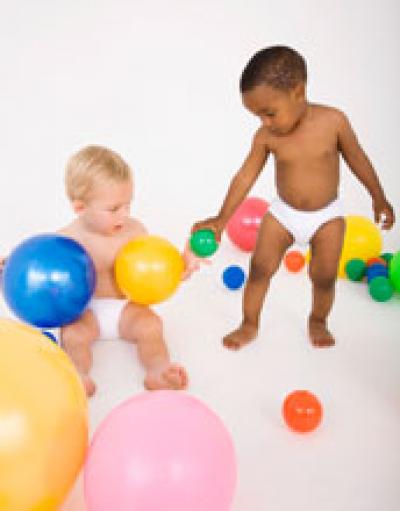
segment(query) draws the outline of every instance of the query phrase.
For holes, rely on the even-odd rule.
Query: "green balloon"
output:
[[[365,262],[360,259],[356,258],[348,261],[345,266],[345,270],[346,274],[350,280],[354,281],[358,281],[362,280],[362,279],[365,274],[366,265]]]
[[[190,248],[197,256],[202,257],[208,257],[214,254],[218,248],[218,244],[216,240],[214,232],[210,230],[206,229],[202,229],[193,233],[190,239]]]
[[[392,284],[396,290],[400,292],[400,252],[396,252],[398,253],[394,254],[390,261],[389,266],[389,277]]]
[[[379,302],[384,302],[388,300],[392,297],[394,290],[392,285],[388,278],[383,276],[379,276],[372,279],[369,284],[369,293],[373,299]]]

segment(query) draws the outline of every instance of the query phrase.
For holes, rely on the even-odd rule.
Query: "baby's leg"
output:
[[[327,328],[326,321],[333,305],[338,267],[343,241],[345,229],[344,218],[336,218],[321,226],[318,230],[311,241],[311,250],[312,256],[309,269],[309,272],[313,288],[313,294],[312,311],[309,317],[309,333],[312,344],[317,347],[325,347],[333,345],[335,341],[333,337]]]
[[[259,318],[265,295],[268,289],[271,278],[278,269],[283,256],[287,249],[293,242],[293,237],[272,215],[267,214],[264,218],[260,227],[256,247],[251,260],[249,277],[244,291],[243,302],[243,319],[240,327],[228,335],[223,339],[223,343],[227,348],[234,349],[238,349],[252,340],[257,335],[259,324]]]
[[[121,337],[137,344],[138,355],[146,371],[146,375],[144,383],[145,387],[150,390],[165,389],[173,389],[177,390],[185,388],[188,382],[187,374],[184,368],[176,364],[171,363],[165,340],[164,342],[162,321],[150,308],[131,303],[128,303],[123,310],[121,317],[119,328]]]
[[[97,321],[91,310],[86,310],[78,320],[61,328],[61,342],[62,346],[71,359],[79,373],[86,390],[86,394],[89,396],[93,395],[95,391],[95,384],[88,374],[92,365],[92,355],[91,346],[94,340],[98,339],[99,331]]]

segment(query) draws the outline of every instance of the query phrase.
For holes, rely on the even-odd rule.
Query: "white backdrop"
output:
[[[396,0],[337,2],[314,0],[269,2],[265,0],[210,1],[176,0],[20,1],[1,1],[0,21],[0,145],[0,204],[1,210],[0,253],[4,253],[25,237],[38,232],[54,230],[70,220],[71,213],[62,188],[65,161],[71,153],[87,143],[105,144],[120,152],[131,164],[136,174],[137,194],[134,212],[142,218],[152,232],[164,235],[182,245],[187,231],[194,221],[216,212],[226,191],[230,178],[245,156],[258,121],[241,106],[238,82],[243,67],[254,51],[271,44],[288,44],[302,52],[309,62],[309,100],[338,106],[348,114],[379,174],[389,197],[395,205],[400,203],[397,151],[397,122],[400,116],[399,4]],[[371,215],[369,198],[347,169],[343,173],[342,188],[348,212]],[[269,198],[275,193],[271,162],[251,194]],[[386,249],[400,249],[400,230],[397,226],[385,239]]]

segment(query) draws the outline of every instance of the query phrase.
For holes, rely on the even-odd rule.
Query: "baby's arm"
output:
[[[383,220],[383,229],[390,229],[395,221],[395,217],[393,209],[391,205],[387,200],[376,172],[367,156],[361,147],[353,130],[346,116],[342,113],[338,112],[339,119],[338,138],[339,149],[350,169],[372,196],[375,219],[377,223]]]
[[[192,227],[192,232],[201,229],[209,229],[213,230],[219,242],[222,232],[229,219],[248,193],[262,170],[270,153],[266,141],[266,132],[264,128],[260,128],[255,135],[250,152],[239,171],[235,175],[230,184],[228,191],[218,215],[197,223]]]

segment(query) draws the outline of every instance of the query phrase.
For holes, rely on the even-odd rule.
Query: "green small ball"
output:
[[[391,260],[393,257],[393,253],[386,252],[386,253],[381,254],[379,257],[383,259],[389,264]]]
[[[358,281],[362,280],[362,279],[365,274],[366,266],[365,262],[360,259],[355,258],[348,261],[345,266],[345,270],[346,274],[350,280],[354,281]]]
[[[378,276],[371,280],[369,284],[369,293],[373,299],[379,302],[384,302],[389,300],[392,296],[394,291],[393,287],[388,278],[382,276]]]
[[[208,257],[214,254],[218,248],[218,244],[216,240],[214,232],[210,230],[206,229],[202,229],[193,233],[190,239],[190,248],[197,256],[202,257]]]
[[[390,280],[394,287],[399,293],[400,291],[400,251],[393,255],[393,256],[389,264],[389,276]]]

